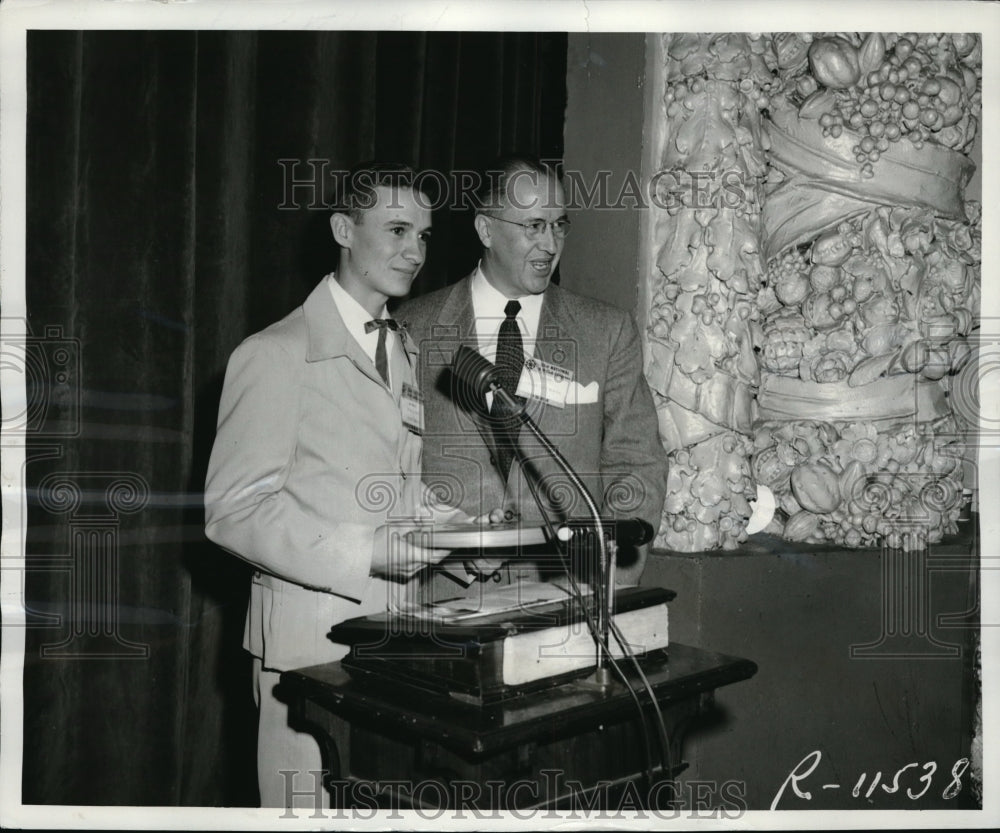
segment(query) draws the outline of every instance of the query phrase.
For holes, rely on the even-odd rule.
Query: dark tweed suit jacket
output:
[[[639,334],[630,316],[622,310],[551,285],[545,292],[534,356],[571,371],[578,388],[588,388],[590,393],[561,408],[530,398],[529,413],[583,478],[605,516],[640,517],[658,529],[666,489],[667,461],[660,440],[653,401],[643,375]],[[419,384],[425,398],[425,425],[422,469],[425,481],[443,488],[445,499],[475,516],[499,507],[516,509],[525,523],[540,520],[540,514],[524,477],[533,477],[545,502],[558,519],[586,516],[586,509],[565,478],[526,429],[520,432],[519,447],[529,461],[523,466],[514,465],[505,483],[495,463],[495,442],[483,402],[472,402],[448,370],[458,345],[477,346],[469,276],[455,285],[404,303],[395,316],[406,326],[419,351]],[[621,551],[619,563],[619,582],[637,581],[643,565],[639,553]]]

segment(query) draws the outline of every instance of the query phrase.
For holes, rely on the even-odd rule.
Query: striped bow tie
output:
[[[366,322],[364,326],[366,333],[370,333],[376,329],[387,329],[396,332],[401,329],[399,324],[394,318],[388,318],[384,319],[376,319]]]

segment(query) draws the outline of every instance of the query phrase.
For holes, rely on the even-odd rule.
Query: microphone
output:
[[[452,373],[471,389],[479,399],[484,399],[487,393],[492,392],[493,386],[500,386],[499,369],[479,353],[466,345],[460,345],[457,349],[452,366]]]
[[[615,536],[616,541],[619,545],[626,544],[637,546],[651,542],[654,536],[653,527],[649,523],[639,518],[614,520]]]
[[[610,655],[609,636],[614,604],[614,562],[608,550],[603,523],[595,501],[586,486],[559,450],[534,422],[524,408],[519,406],[513,395],[502,386],[496,366],[466,345],[459,345],[452,363],[452,373],[484,402],[486,393],[492,393],[497,400],[531,432],[542,447],[565,474],[583,499],[597,533],[596,538],[600,576],[597,632],[595,636],[603,648],[598,651],[595,679],[603,686],[608,686],[611,678],[606,663]],[[546,514],[535,488],[531,487],[532,494],[544,518]],[[545,522],[551,533],[559,537],[549,521]]]
[[[647,543],[653,539],[653,527],[647,522],[639,518],[611,520],[602,521],[604,528],[613,528],[615,541],[619,546],[626,545],[638,546]],[[585,526],[593,526],[588,520],[576,524],[570,523],[561,525],[556,533],[560,540],[569,541],[575,533],[575,527],[581,524]]]

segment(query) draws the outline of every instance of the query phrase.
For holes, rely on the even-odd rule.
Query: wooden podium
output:
[[[281,677],[282,694],[289,701],[292,724],[317,735],[323,752],[333,806],[353,807],[361,795],[383,807],[472,807],[490,810],[619,806],[622,794],[631,789],[631,803],[667,802],[672,796],[661,787],[682,770],[682,739],[691,720],[711,707],[714,689],[752,677],[758,668],[753,662],[673,643],[667,649],[649,652],[641,663],[663,716],[668,742],[661,752],[650,698],[633,676],[646,726],[628,689],[619,680],[604,688],[592,685],[584,675],[487,703],[472,702],[439,692],[401,684],[399,678],[352,672],[339,662],[286,672]],[[348,750],[342,749],[345,723],[349,730]]]

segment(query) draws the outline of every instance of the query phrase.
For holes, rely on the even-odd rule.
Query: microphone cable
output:
[[[491,389],[494,397],[499,396],[503,405],[527,427],[541,446],[555,461],[579,492],[595,521],[600,566],[610,570],[606,539],[603,533],[604,525],[592,496],[555,445],[546,437],[500,383],[495,374],[497,368],[476,351],[464,345],[459,347],[452,365],[454,373],[481,396]],[[638,668],[638,663],[627,644],[622,640],[608,608],[610,599],[603,597],[614,592],[614,587],[593,588],[595,603],[604,603],[600,618],[605,622],[603,629],[595,620],[584,601],[583,594],[573,576],[568,556],[564,551],[532,478],[524,469],[524,456],[515,442],[512,449],[513,454],[524,474],[549,536],[555,546],[574,593],[579,602],[588,627],[598,646],[598,668],[603,667],[602,659],[606,659],[621,679],[636,705],[642,727],[648,783],[652,784],[652,756],[649,744],[646,717],[634,687],[611,653],[608,638],[613,628],[617,631],[616,637],[625,655],[629,656]],[[661,713],[647,679],[641,674],[656,707],[661,730],[661,743],[666,734]],[[661,768],[664,763],[661,747]]]
[[[623,651],[632,662],[637,673],[640,678],[654,708],[658,730],[658,738],[661,749],[661,766],[666,763],[666,774],[669,779],[673,777],[673,758],[669,735],[661,709],[652,687],[637,658],[631,650],[631,646],[626,643],[618,625],[612,621],[611,628],[616,640]],[[662,760],[665,754],[667,761]]]
[[[562,567],[569,581],[572,593],[579,604],[588,628],[600,651],[604,651],[608,661],[625,687],[634,704],[640,721],[646,774],[647,788],[651,789],[653,782],[652,751],[649,740],[649,728],[646,715],[637,693],[627,675],[603,643],[595,617],[588,607],[583,593],[572,571],[569,555],[564,549],[566,543],[561,540],[556,533],[551,519],[538,493],[538,486],[525,470],[523,465],[524,459],[519,447],[514,446],[514,455],[528,485],[534,500],[539,509],[543,524],[551,542],[553,542]],[[635,663],[635,658],[626,644],[624,649]],[[661,747],[660,758],[660,767],[664,767],[663,752]],[[618,630],[612,619],[611,626],[616,632]],[[669,760],[670,751],[668,747],[667,755]],[[598,598],[592,593],[596,602]]]

